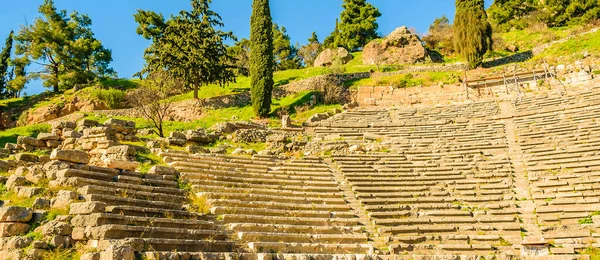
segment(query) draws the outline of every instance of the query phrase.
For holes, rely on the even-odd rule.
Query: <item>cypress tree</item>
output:
[[[492,28],[490,24],[487,20],[487,15],[484,8],[484,0],[456,0],[456,14],[454,24],[454,42],[456,51],[468,61],[470,68],[476,68],[482,64],[484,54],[488,51],[492,49]]]
[[[269,0],[253,0],[253,9],[251,18],[250,55],[251,94],[253,106],[256,116],[261,117],[267,117],[270,111],[272,91],[274,83],[273,78],[274,59],[273,54],[273,27],[269,4]]]
[[[7,84],[10,79],[8,74],[9,63],[12,50],[13,42],[13,37],[14,33],[12,30],[6,40],[5,46],[0,53],[0,98],[4,98],[7,91]]]

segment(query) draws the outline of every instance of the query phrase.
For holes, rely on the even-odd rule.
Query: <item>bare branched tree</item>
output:
[[[172,112],[173,104],[173,100],[169,97],[176,94],[176,90],[181,89],[182,82],[171,78],[165,73],[158,72],[150,74],[144,83],[138,88],[128,93],[127,98],[130,103],[135,107],[139,116],[151,121],[154,126],[154,132],[161,137],[164,137],[163,123],[167,121]]]

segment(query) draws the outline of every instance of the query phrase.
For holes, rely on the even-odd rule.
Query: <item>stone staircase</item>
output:
[[[136,252],[145,252],[147,256],[178,255],[176,252],[220,252],[234,252],[234,243],[229,239],[230,233],[225,230],[222,222],[209,215],[196,213],[185,210],[184,204],[187,203],[186,191],[178,188],[178,172],[162,168],[145,174],[120,170],[73,164],[70,168],[57,171],[55,180],[51,181],[52,186],[76,188],[82,202],[72,204],[70,208],[71,223],[74,227],[73,240],[87,242],[88,247],[96,248],[101,251],[106,250],[113,246],[126,245]]]

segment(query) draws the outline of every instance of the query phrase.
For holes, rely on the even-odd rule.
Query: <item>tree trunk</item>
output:
[[[196,84],[194,84],[194,99],[198,100],[196,99],[198,99],[198,85]]]
[[[55,79],[55,84],[54,82],[53,90],[55,93],[59,92],[59,68],[56,66],[53,71]]]

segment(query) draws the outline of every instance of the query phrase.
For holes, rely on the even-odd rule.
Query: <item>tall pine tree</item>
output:
[[[344,0],[343,7],[344,9],[340,15],[340,23],[336,26],[340,33],[331,33],[333,34],[338,34],[334,36],[333,46],[327,46],[330,47],[344,47],[350,50],[356,50],[363,47],[372,40],[378,38],[377,32],[378,28],[377,18],[381,16],[381,14],[377,8],[365,0]]]
[[[487,15],[484,8],[484,0],[456,0],[456,14],[454,22],[454,42],[456,51],[467,60],[470,68],[476,68],[482,64],[484,54],[488,51],[492,49],[492,28],[487,19]]]
[[[251,43],[250,62],[251,88],[252,101],[255,114],[260,117],[266,117],[270,112],[273,84],[274,86],[273,75],[274,62],[273,53],[273,25],[268,0],[253,0],[253,9],[251,19],[251,34],[250,39]]]
[[[86,84],[104,76],[115,74],[108,64],[112,61],[111,51],[104,48],[101,42],[95,38],[91,29],[92,21],[89,16],[75,12],[68,15],[66,10],[57,10],[53,0],[45,0],[38,10],[42,17],[36,18],[32,24],[22,27],[15,39],[17,43],[15,52],[24,63],[33,62],[41,66],[41,70],[29,73],[28,77],[36,79],[41,78],[44,82],[44,86],[53,88],[53,92],[59,92],[59,87],[65,89],[70,88],[77,84]]]
[[[12,53],[13,39],[14,32],[12,30],[6,40],[5,45],[0,53],[0,98],[5,98],[7,93],[8,82],[12,79],[9,75],[9,65],[11,53]]]

